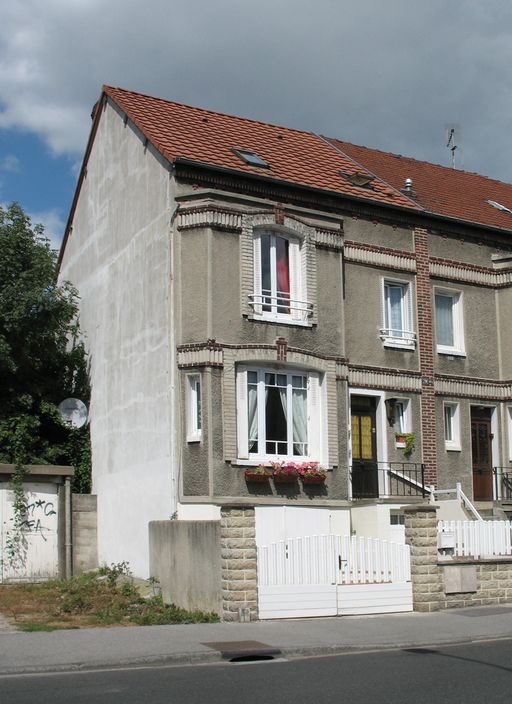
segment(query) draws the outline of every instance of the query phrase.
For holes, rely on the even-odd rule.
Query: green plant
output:
[[[409,456],[414,449],[414,443],[415,437],[414,433],[408,433],[402,432],[404,433],[396,433],[395,436],[397,442],[401,441],[404,443],[403,452],[405,456]]]

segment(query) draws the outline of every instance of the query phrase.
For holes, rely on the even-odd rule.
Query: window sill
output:
[[[313,323],[309,321],[305,321],[296,319],[286,316],[260,315],[254,314],[248,316],[248,319],[257,322],[262,322],[275,324],[282,325],[292,326],[307,327],[312,327]]]
[[[199,434],[187,435],[186,441],[190,444],[194,443],[198,443],[202,440],[202,436],[199,432]]]
[[[466,357],[465,351],[460,349],[443,347],[437,346],[437,353],[440,355],[447,356],[462,357]]]
[[[259,460],[235,458],[236,459],[229,459],[226,461],[234,467],[253,467],[260,466],[271,467],[273,462],[282,462],[284,461],[295,462],[299,464],[316,461],[309,458],[279,459],[272,460],[268,459],[263,459]],[[333,467],[328,467],[319,462],[323,469],[327,471],[332,471]]]
[[[445,450],[449,452],[461,452],[461,446],[459,445],[451,445],[445,444]]]
[[[399,349],[404,350],[410,350],[414,351],[416,346],[415,341],[403,340],[396,338],[384,338],[382,341],[385,348]]]

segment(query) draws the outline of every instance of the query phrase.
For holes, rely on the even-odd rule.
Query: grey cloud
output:
[[[506,149],[512,112],[508,72],[512,57],[512,9],[505,0],[431,0],[427,3],[411,0],[316,0],[258,0],[191,0],[187,3],[170,0],[147,0],[144,4],[130,0],[82,0],[72,3],[61,0],[11,0],[0,28],[0,126],[26,128],[41,135],[56,153],[80,154],[89,128],[89,113],[103,82],[200,106],[313,131],[449,165],[449,153],[443,144],[445,123],[457,122],[462,125],[465,168],[512,181],[512,168]]]

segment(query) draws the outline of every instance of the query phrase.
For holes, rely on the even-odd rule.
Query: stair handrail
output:
[[[461,483],[457,482],[456,485],[456,491],[457,499],[459,499],[463,506],[469,510],[469,512],[473,514],[476,520],[483,521],[482,517],[469,499],[462,490]]]
[[[463,491],[460,482],[457,482],[455,489],[448,489],[440,490],[431,485],[429,489],[431,497],[431,502],[435,501],[435,496],[441,494],[455,493],[458,501],[473,515],[476,520],[480,521],[484,520],[470,500]]]

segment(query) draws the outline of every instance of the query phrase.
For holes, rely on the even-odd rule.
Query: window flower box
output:
[[[272,471],[266,467],[262,465],[258,466],[249,468],[244,471],[245,480],[250,483],[263,483],[268,481],[272,475]]]
[[[286,462],[282,463],[272,463],[273,471],[273,478],[275,483],[293,483],[297,481],[298,477],[298,469],[296,464],[292,462]]]
[[[314,475],[310,476],[306,476],[302,477],[303,484],[311,484],[309,485],[315,484],[317,485],[326,483],[325,482],[326,476],[324,475]]]
[[[298,473],[302,480],[303,484],[321,484],[325,483],[326,477],[326,471],[320,467],[317,462],[308,462],[298,466]]]

